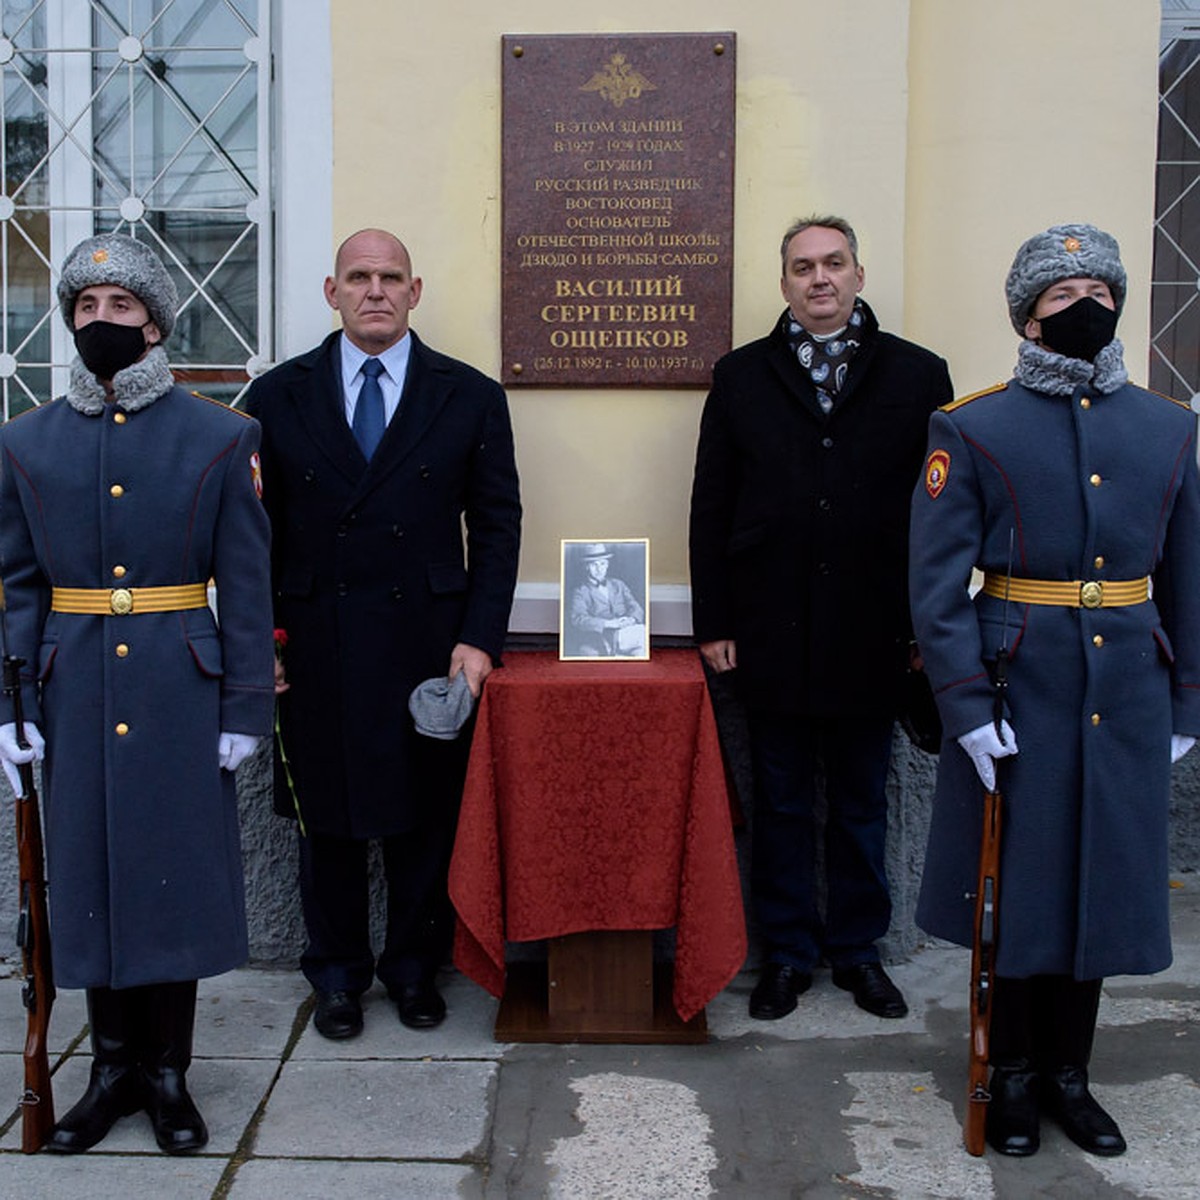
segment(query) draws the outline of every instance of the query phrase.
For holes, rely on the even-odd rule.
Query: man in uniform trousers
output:
[[[86,988],[93,1057],[88,1091],[51,1131],[47,1150],[83,1152],[104,1137],[118,1117],[146,1109],[160,1147],[170,1153],[195,1152],[208,1140],[205,1125],[187,1092],[197,979],[232,969],[248,957],[234,770],[273,722],[269,523],[260,501],[257,422],[175,386],[161,342],[175,325],[177,292],[162,262],[145,244],[117,233],[86,239],[66,257],[56,294],[77,348],[66,396],[29,411],[0,429],[0,569],[3,577],[5,649],[26,661],[21,680],[29,750],[20,749],[7,696],[0,729],[0,755],[7,769],[44,753],[43,782],[54,976],[58,986]],[[210,579],[216,583],[220,620],[215,620],[206,598]]]
[[[1098,1155],[1120,1155],[1126,1146],[1117,1124],[1089,1092],[1088,1069],[1103,976],[1157,972],[1171,963],[1168,921],[1168,818],[1170,766],[1200,735],[1200,487],[1196,465],[1196,419],[1186,406],[1130,384],[1115,330],[1127,291],[1116,240],[1090,225],[1068,223],[1036,235],[1020,246],[1005,285],[1010,318],[1022,341],[1013,380],[945,407],[931,420],[926,471],[915,492],[912,519],[912,602],[918,640],[946,730],[917,922],[934,935],[971,945],[983,787],[1003,795],[996,978],[991,1021],[991,1078],[986,1137],[1001,1154],[1030,1155],[1039,1147],[1039,1113],[1046,1112],[1081,1148]],[[1006,700],[997,712],[994,679],[1006,658]],[[968,591],[973,566],[983,571],[983,589],[973,600]]]
[[[714,672],[735,671],[748,712],[754,779],[751,888],[754,914],[766,962],[750,1000],[750,1016],[770,1021],[792,1012],[822,957],[859,1006],[880,1017],[904,1017],[907,1005],[880,963],[877,942],[888,930],[891,908],[884,865],[887,816],[885,783],[911,636],[906,586],[908,505],[920,468],[929,414],[953,395],[945,362],[927,350],[882,331],[870,307],[858,297],[865,280],[853,229],[839,217],[812,217],[795,223],[783,237],[781,290],[788,307],[766,337],[735,350],[717,362],[700,429],[691,510],[690,549],[694,636]],[[822,772],[828,816],[825,827],[826,910],[819,913],[814,808]]]
[[[417,735],[406,704],[415,686],[430,678],[464,676],[475,697],[503,646],[516,578],[520,521],[518,483],[507,402],[501,386],[467,365],[430,350],[408,326],[422,292],[405,246],[389,232],[367,228],[344,241],[323,290],[343,322],[320,346],[277,367],[251,386],[246,408],[262,421],[264,492],[274,531],[273,564],[277,625],[287,632],[280,710],[289,777],[277,775],[276,810],[300,820],[300,886],[308,939],[301,966],[316,993],[315,1026],[327,1038],[351,1038],[363,1028],[361,997],[377,976],[396,1002],[401,1022],[418,1030],[439,1025],[446,1007],[434,981],[453,930],[446,881],[465,769],[466,737],[448,741]],[[387,886],[387,930],[378,960],[369,939],[368,840],[381,839]]]

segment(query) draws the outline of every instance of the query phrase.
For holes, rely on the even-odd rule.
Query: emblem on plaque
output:
[[[580,91],[595,91],[619,109],[628,100],[637,100],[643,92],[657,90],[657,86],[651,82],[632,66],[623,53],[615,53],[603,69],[594,73],[587,83],[580,87]]]

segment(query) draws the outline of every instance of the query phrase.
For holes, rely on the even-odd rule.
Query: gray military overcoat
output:
[[[25,718],[41,724],[48,744],[42,783],[55,982],[66,987],[122,987],[208,976],[239,965],[248,955],[234,777],[218,768],[219,731],[265,734],[272,728],[273,684],[268,522],[257,493],[258,424],[239,413],[175,387],[137,411],[85,415],[60,398],[0,427],[0,536],[8,650],[26,659]],[[221,618],[219,627],[208,607],[178,612],[84,615],[49,611],[50,587],[99,588],[202,584],[216,582]]]

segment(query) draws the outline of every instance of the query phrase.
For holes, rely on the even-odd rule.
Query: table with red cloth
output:
[[[688,1021],[735,976],[746,955],[746,936],[725,773],[702,667],[694,650],[664,650],[644,662],[561,662],[550,652],[512,652],[488,678],[480,703],[450,874],[450,895],[458,914],[453,961],[459,969],[498,997],[504,992],[506,941],[524,942],[586,931],[676,929],[672,999],[680,1020]]]

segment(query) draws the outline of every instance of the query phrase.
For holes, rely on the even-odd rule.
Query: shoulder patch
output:
[[[941,406],[940,411],[949,413],[977,399],[1006,389],[1008,385],[1005,381],[957,399],[945,405]]]
[[[925,488],[931,498],[936,500],[946,486],[950,467],[950,455],[945,449],[937,448],[930,452],[927,458],[924,475]]]

